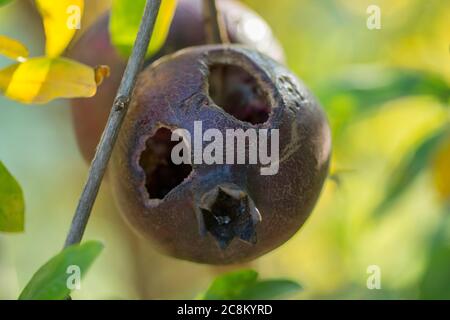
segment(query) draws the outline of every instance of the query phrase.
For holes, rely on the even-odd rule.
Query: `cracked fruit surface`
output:
[[[327,175],[331,148],[330,130],[325,115],[316,100],[302,82],[285,67],[265,55],[253,50],[233,45],[219,45],[188,48],[159,60],[140,74],[126,119],[121,131],[113,154],[110,173],[114,197],[122,214],[135,230],[154,244],[164,253],[181,259],[210,264],[231,264],[252,260],[278,247],[294,235],[303,224],[313,209]],[[218,129],[225,138],[227,129],[279,129],[279,150],[278,173],[271,175],[261,175],[261,164],[195,164],[173,164],[171,152],[177,142],[171,141],[171,134],[177,129],[184,129],[194,138],[195,121],[201,121],[203,132],[209,129]],[[193,158],[192,150],[187,157]],[[203,147],[209,144],[203,141]]]

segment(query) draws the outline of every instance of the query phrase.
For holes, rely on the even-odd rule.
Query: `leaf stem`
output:
[[[65,247],[78,243],[81,241],[103,178],[121,127],[126,115],[136,81],[138,73],[142,67],[144,59],[153,31],[159,9],[161,4],[161,0],[147,0],[139,30],[133,49],[126,68],[106,125],[90,168],[87,180],[85,184],[76,209],[68,235],[65,242]]]
[[[205,24],[206,37],[207,43],[211,44],[224,43],[229,43],[228,37],[222,16],[217,8],[216,0],[203,0],[203,12]]]

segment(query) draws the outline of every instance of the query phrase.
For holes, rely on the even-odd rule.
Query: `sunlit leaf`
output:
[[[206,300],[243,300],[266,299],[274,299],[298,292],[301,290],[301,286],[297,283],[290,280],[281,279],[265,280],[258,280],[258,273],[253,270],[241,270],[239,271],[233,272],[217,277],[210,286],[208,290],[201,296],[201,299]]]
[[[22,232],[24,229],[24,212],[25,208],[23,194],[20,186],[13,176],[9,172],[0,160],[0,231],[5,232]]]
[[[14,0],[0,0],[0,7],[12,2]]]
[[[393,171],[391,175],[390,181],[387,187],[386,195],[375,211],[376,216],[381,216],[407,189],[415,180],[416,177],[426,168],[430,165],[431,159],[439,144],[448,132],[447,128],[442,127],[424,140],[411,152],[405,156],[397,167]]]
[[[69,285],[71,273],[69,267],[74,266],[80,271],[80,276],[83,277],[86,273],[91,265],[103,249],[103,245],[99,242],[95,241],[90,241],[83,244],[70,246],[52,258],[40,268],[33,276],[20,295],[19,300],[60,300],[64,299],[70,294],[71,290]]]
[[[138,32],[146,0],[136,0],[132,1],[126,0],[113,0],[112,13],[110,24],[110,30],[112,42],[123,56],[129,56],[130,54]],[[161,5],[147,53],[148,56],[155,54],[164,44],[168,34],[174,13],[176,8],[177,0],[163,0]]]
[[[23,63],[18,63],[8,67],[0,71],[0,91],[9,98],[25,103],[44,103],[57,98],[92,97],[96,92],[96,83],[94,70],[90,67],[72,60],[64,58],[51,58],[42,57],[30,59]]]
[[[23,44],[18,41],[2,35],[0,35],[0,55],[3,55],[10,58],[21,62],[25,61],[25,58],[27,58],[29,54],[28,50]]]
[[[257,272],[253,270],[242,270],[234,272],[225,274],[218,277],[214,280],[202,298],[205,300],[219,299],[221,300],[232,299],[240,296],[245,289],[246,288],[255,284],[257,280],[258,276]]]
[[[84,0],[36,0],[37,7],[42,17],[45,31],[46,41],[46,55],[50,57],[57,57],[64,51],[72,39],[76,32],[81,26],[81,20],[84,8]]]

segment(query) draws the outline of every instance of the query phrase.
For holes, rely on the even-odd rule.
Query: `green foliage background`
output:
[[[438,195],[431,172],[433,153],[441,142],[429,151],[424,145],[428,138],[449,127],[450,41],[450,2],[440,0],[322,0],[246,0],[248,4],[266,18],[286,49],[288,64],[309,86],[323,103],[332,125],[334,142],[333,177],[327,183],[314,213],[299,233],[282,247],[246,266],[256,269],[263,278],[285,278],[298,280],[304,290],[293,298],[450,298],[450,292],[450,211],[447,198]],[[16,297],[35,271],[62,246],[87,170],[78,152],[71,124],[70,111],[67,101],[57,101],[45,106],[30,108],[0,97],[0,158],[21,184],[27,204],[26,234],[0,235],[0,298],[11,299]],[[106,247],[83,281],[81,290],[74,293],[74,298],[194,298],[205,289],[215,276],[231,269],[197,265],[161,256],[149,245],[135,237],[124,224],[113,205],[107,182],[102,187],[85,239],[100,239]],[[44,41],[39,18],[21,0],[0,10],[0,32],[26,42],[34,54],[42,54]],[[366,8],[371,4],[380,5],[382,12],[382,30],[368,30]],[[381,266],[382,290],[368,290],[366,284],[369,265]],[[395,179],[405,169],[411,179]],[[394,192],[395,198],[387,205],[382,205]],[[6,59],[0,58],[0,67],[7,64]],[[450,139],[442,134],[444,141]]]

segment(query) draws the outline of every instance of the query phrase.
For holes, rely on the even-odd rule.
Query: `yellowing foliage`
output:
[[[76,32],[80,27],[81,20],[84,8],[84,0],[36,0],[36,3],[43,20],[46,38],[46,55],[50,57],[57,57],[63,52],[72,39]]]
[[[94,70],[90,67],[80,63],[64,58],[54,58],[40,57],[30,59],[23,63],[18,63],[10,66],[0,71],[0,91],[6,96],[12,99],[25,103],[45,103],[53,99],[58,98],[89,97],[93,96],[96,92],[97,87]]]

